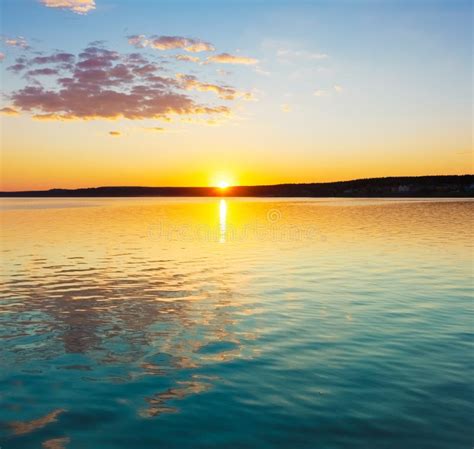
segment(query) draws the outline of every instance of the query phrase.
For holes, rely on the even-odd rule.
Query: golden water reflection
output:
[[[225,243],[226,239],[227,216],[227,203],[225,199],[221,199],[219,203],[219,221],[220,229],[219,242],[221,243]]]

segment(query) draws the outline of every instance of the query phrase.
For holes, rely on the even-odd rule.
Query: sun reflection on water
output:
[[[220,229],[219,242],[221,243],[225,243],[226,239],[226,235],[227,215],[227,203],[225,199],[221,199],[219,203],[219,225]]]

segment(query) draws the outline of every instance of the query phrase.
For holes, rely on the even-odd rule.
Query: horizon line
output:
[[[339,184],[380,180],[419,180],[423,178],[461,178],[474,176],[471,172],[466,174],[446,175],[440,175],[390,176],[363,178],[358,178],[346,180],[315,182],[289,182],[273,184],[237,185],[230,185],[224,188],[217,186],[158,186],[136,185],[104,185],[98,186],[69,188],[55,187],[46,189],[30,190],[4,190],[0,191],[0,195],[34,193],[41,194],[39,193],[70,192],[76,192],[86,190],[90,191],[102,189],[147,189],[190,190],[219,191],[222,196],[233,189],[244,189],[263,188],[282,187],[289,186],[294,187],[303,186],[327,186],[333,184]]]

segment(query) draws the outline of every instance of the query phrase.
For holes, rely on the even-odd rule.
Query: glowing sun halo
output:
[[[227,189],[230,185],[230,183],[226,181],[220,181],[217,183],[217,187],[220,189]]]

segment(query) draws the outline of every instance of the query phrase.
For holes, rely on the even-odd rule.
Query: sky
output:
[[[172,186],[194,186],[274,184],[289,182],[321,182],[373,177],[472,173],[472,1],[453,0],[304,0],[167,0],[0,0],[1,140],[0,190],[23,190],[121,185]]]

